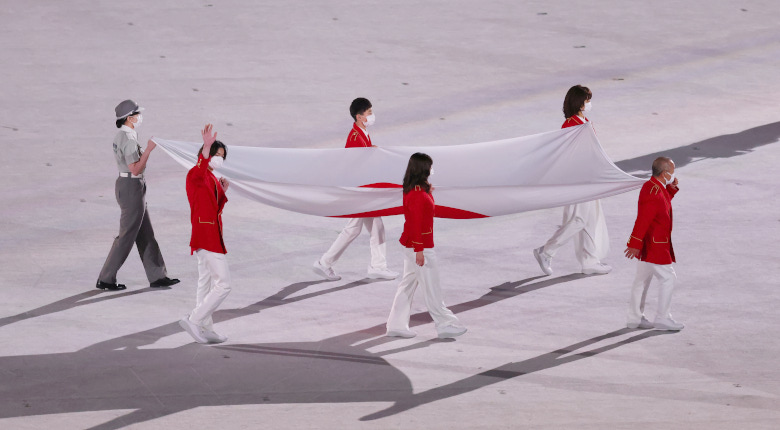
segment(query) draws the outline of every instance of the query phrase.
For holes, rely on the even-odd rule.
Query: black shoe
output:
[[[123,284],[112,283],[108,283],[100,281],[97,281],[96,288],[104,290],[117,291],[126,289],[126,286]]]
[[[169,287],[176,284],[180,282],[180,280],[175,278],[173,279],[166,277],[165,277],[151,283],[149,287],[154,288]]]

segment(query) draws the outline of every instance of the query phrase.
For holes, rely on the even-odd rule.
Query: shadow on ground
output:
[[[0,327],[1,327],[28,319],[64,311],[77,307],[139,294],[149,292],[162,290],[162,288],[146,288],[144,289],[129,291],[113,294],[105,294],[101,295],[102,291],[97,289],[81,293],[38,308],[15,315],[2,318],[0,318]],[[94,297],[100,295],[100,297]]]
[[[775,122],[742,131],[738,133],[718,136],[687,145],[634,158],[620,161],[615,163],[619,168],[629,173],[643,172],[649,177],[651,164],[657,157],[662,156],[671,157],[678,169],[692,163],[707,159],[718,159],[729,158],[749,153],[759,147],[778,142],[780,138],[780,122]]]
[[[384,324],[314,342],[224,345],[211,347],[192,344],[173,349],[143,349],[163,337],[182,332],[177,323],[173,322],[156,328],[102,342],[75,352],[7,357],[0,358],[0,373],[3,377],[0,396],[0,418],[87,411],[133,409],[131,413],[92,428],[115,429],[201,406],[277,403],[369,402],[384,401],[410,409],[409,398],[414,399],[411,381],[399,370],[389,364],[384,357],[398,352],[434,346],[449,341],[433,339],[378,353],[369,352],[369,347],[398,340],[383,337]],[[368,284],[363,280],[307,294],[290,296],[322,281],[296,283],[283,288],[275,294],[247,307],[217,311],[214,317],[217,322],[252,315],[265,309]],[[450,307],[456,312],[463,312],[543,288],[579,279],[583,275],[571,275],[534,282],[538,277],[496,286],[480,298]],[[67,309],[84,294],[38,309]],[[413,325],[425,324],[428,318],[427,313],[413,315]],[[426,403],[437,400],[426,396]],[[383,416],[395,413],[387,410]]]
[[[375,420],[400,413],[419,406],[474,391],[502,381],[541,371],[587,358],[606,352],[621,346],[651,337],[671,333],[662,331],[646,331],[642,333],[592,350],[576,352],[581,349],[599,342],[626,334],[638,331],[637,329],[629,329],[625,328],[608,333],[544,354],[523,361],[507,363],[501,366],[463,379],[455,382],[415,394],[411,393],[396,400],[394,405],[386,409],[361,418],[361,421]]]

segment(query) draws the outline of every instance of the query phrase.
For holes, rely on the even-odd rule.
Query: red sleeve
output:
[[[628,248],[643,249],[643,240],[652,222],[659,210],[663,210],[663,206],[658,195],[652,195],[646,194],[640,196],[638,207],[637,219],[627,245]]]
[[[208,169],[209,159],[204,158],[202,152],[198,154],[198,158],[195,165],[188,173],[186,179],[186,187],[189,200],[190,198],[191,209],[194,209],[194,202],[196,199],[195,195],[199,189],[207,187],[205,179]]]
[[[421,191],[413,191],[409,193],[407,204],[409,216],[406,220],[408,227],[408,231],[409,239],[413,244],[415,252],[423,251],[423,215],[424,197]]]
[[[192,174],[194,178],[200,178],[204,176],[208,170],[208,166],[209,164],[210,158],[204,158],[201,150],[198,154],[198,158],[196,164],[192,170]]]
[[[674,187],[671,185],[667,185],[666,188],[670,196],[670,200],[673,199],[676,194],[679,190],[679,188],[675,187]]]

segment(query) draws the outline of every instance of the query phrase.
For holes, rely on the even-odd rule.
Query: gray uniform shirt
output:
[[[116,135],[113,142],[113,149],[119,173],[130,173],[129,165],[137,162],[141,159],[142,151],[137,139],[137,134],[135,130],[122,124],[119,131]]]

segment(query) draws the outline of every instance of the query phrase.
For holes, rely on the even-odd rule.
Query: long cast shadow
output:
[[[570,281],[590,276],[577,273],[550,279],[531,284],[527,283],[547,276],[538,276],[512,282],[507,282],[491,288],[489,292],[476,299],[448,307],[456,314],[475,309],[523,294]],[[358,346],[365,351],[376,346],[397,341],[397,338],[384,337],[385,329],[385,324],[379,324],[372,327],[337,336],[331,337],[328,341],[334,344],[348,346]],[[217,348],[260,354],[302,354],[309,356],[337,360],[342,359],[347,361],[364,360],[366,354],[358,356],[329,353],[324,354],[318,350],[306,351],[274,348],[247,344],[241,345],[219,346]],[[447,343],[455,340],[434,338],[395,349],[372,354],[368,361],[373,361],[373,356],[385,356],[407,351],[424,348],[439,343]],[[410,317],[410,327],[432,323],[429,312],[419,312]]]
[[[309,293],[294,297],[290,296],[308,287],[328,281],[323,280],[299,282],[287,286],[281,289],[276,293],[248,306],[242,308],[226,309],[217,310],[212,316],[214,323],[224,322],[238,318],[260,313],[262,310],[293,303],[323,295],[381,281],[377,280],[363,279],[320,291]],[[122,349],[134,349],[153,344],[163,338],[183,331],[177,321],[150,329],[112,339],[89,346],[86,350],[99,349],[113,350]]]
[[[384,410],[362,417],[360,421],[368,421],[388,417],[430,403],[470,392],[506,380],[541,371],[583,359],[592,357],[624,345],[652,337],[671,333],[666,331],[646,331],[636,335],[599,348],[575,353],[576,351],[599,342],[639,330],[624,328],[561,348],[557,350],[518,362],[511,362],[452,383],[431,389],[426,391],[401,398],[392,406]]]
[[[352,343],[374,337],[382,325],[337,336],[318,342],[297,342],[251,345],[228,345],[210,348],[192,344],[172,349],[148,349],[142,347],[181,330],[175,322],[163,326],[99,343],[75,352],[0,358],[0,372],[5,382],[0,386],[0,418],[67,412],[126,409],[134,409],[130,413],[94,427],[98,429],[115,429],[201,406],[243,404],[319,402],[398,401],[397,393],[412,393],[411,381],[401,372],[389,364],[383,357],[402,351],[426,347],[442,342],[438,339],[419,342],[412,346],[376,353],[368,352],[369,344],[357,345]],[[362,285],[369,281],[360,281],[293,297],[289,296],[322,281],[295,283],[258,302],[243,308],[224,310],[214,314],[217,322],[254,314],[263,310]],[[453,306],[456,311],[462,312],[568,280],[563,277],[526,286],[535,278],[499,285],[480,298]],[[416,324],[424,324],[419,313]],[[378,385],[386,389],[375,390]]]
[[[710,138],[688,145],[620,161],[615,163],[619,168],[629,173],[642,171],[649,173],[652,162],[659,156],[666,156],[673,159],[677,168],[705,159],[714,159],[729,158],[746,154],[762,146],[778,142],[780,138],[780,122],[775,122],[742,131],[738,133],[718,136]]]
[[[389,402],[394,406],[363,418],[375,419],[483,387],[497,380],[504,380],[592,356],[653,335],[648,332],[614,344],[568,357],[563,356],[596,342],[628,331],[622,330],[585,341],[530,360],[505,365],[441,388],[415,394],[409,377],[384,359],[389,355],[402,351],[435,345],[440,342],[429,340],[413,346],[375,353],[368,350],[370,341],[357,345],[352,343],[374,336],[369,328],[315,342],[295,342],[231,345],[213,347],[191,344],[171,349],[127,347],[129,343],[140,346],[161,333],[138,340],[131,335],[73,352],[52,354],[0,357],[0,418],[75,412],[130,409],[130,413],[93,427],[102,430],[116,429],[202,406],[314,403]],[[462,312],[555,284],[552,279],[530,284],[525,280],[499,285],[479,299],[452,306]],[[348,285],[296,297],[288,296],[306,287],[309,283],[289,285],[272,296],[246,308],[225,311],[224,318],[240,316],[338,289],[346,289]],[[720,405],[729,402],[750,408],[777,409],[778,401],[753,397],[742,400],[719,394],[703,400]],[[560,277],[558,283],[571,277]]]
[[[157,290],[149,287],[144,289],[129,291],[113,294],[104,294],[100,297],[89,300],[85,300],[105,292],[96,289],[96,290],[80,293],[26,312],[11,316],[0,318],[0,327],[1,327],[28,319],[42,316],[64,311],[77,307],[101,302],[148,292]]]
[[[491,288],[487,293],[476,299],[450,306],[449,309],[456,314],[479,308],[523,294],[567,282],[591,276],[578,273],[546,279],[542,281],[529,284],[530,282],[546,277],[546,275],[532,277],[517,281],[504,283]],[[380,324],[367,329],[339,336],[338,339],[351,344],[370,337],[380,336],[385,333],[385,324]],[[410,316],[410,328],[430,323],[432,319],[428,312],[420,312]],[[394,341],[394,338],[380,337],[361,344],[362,347],[369,348]]]

